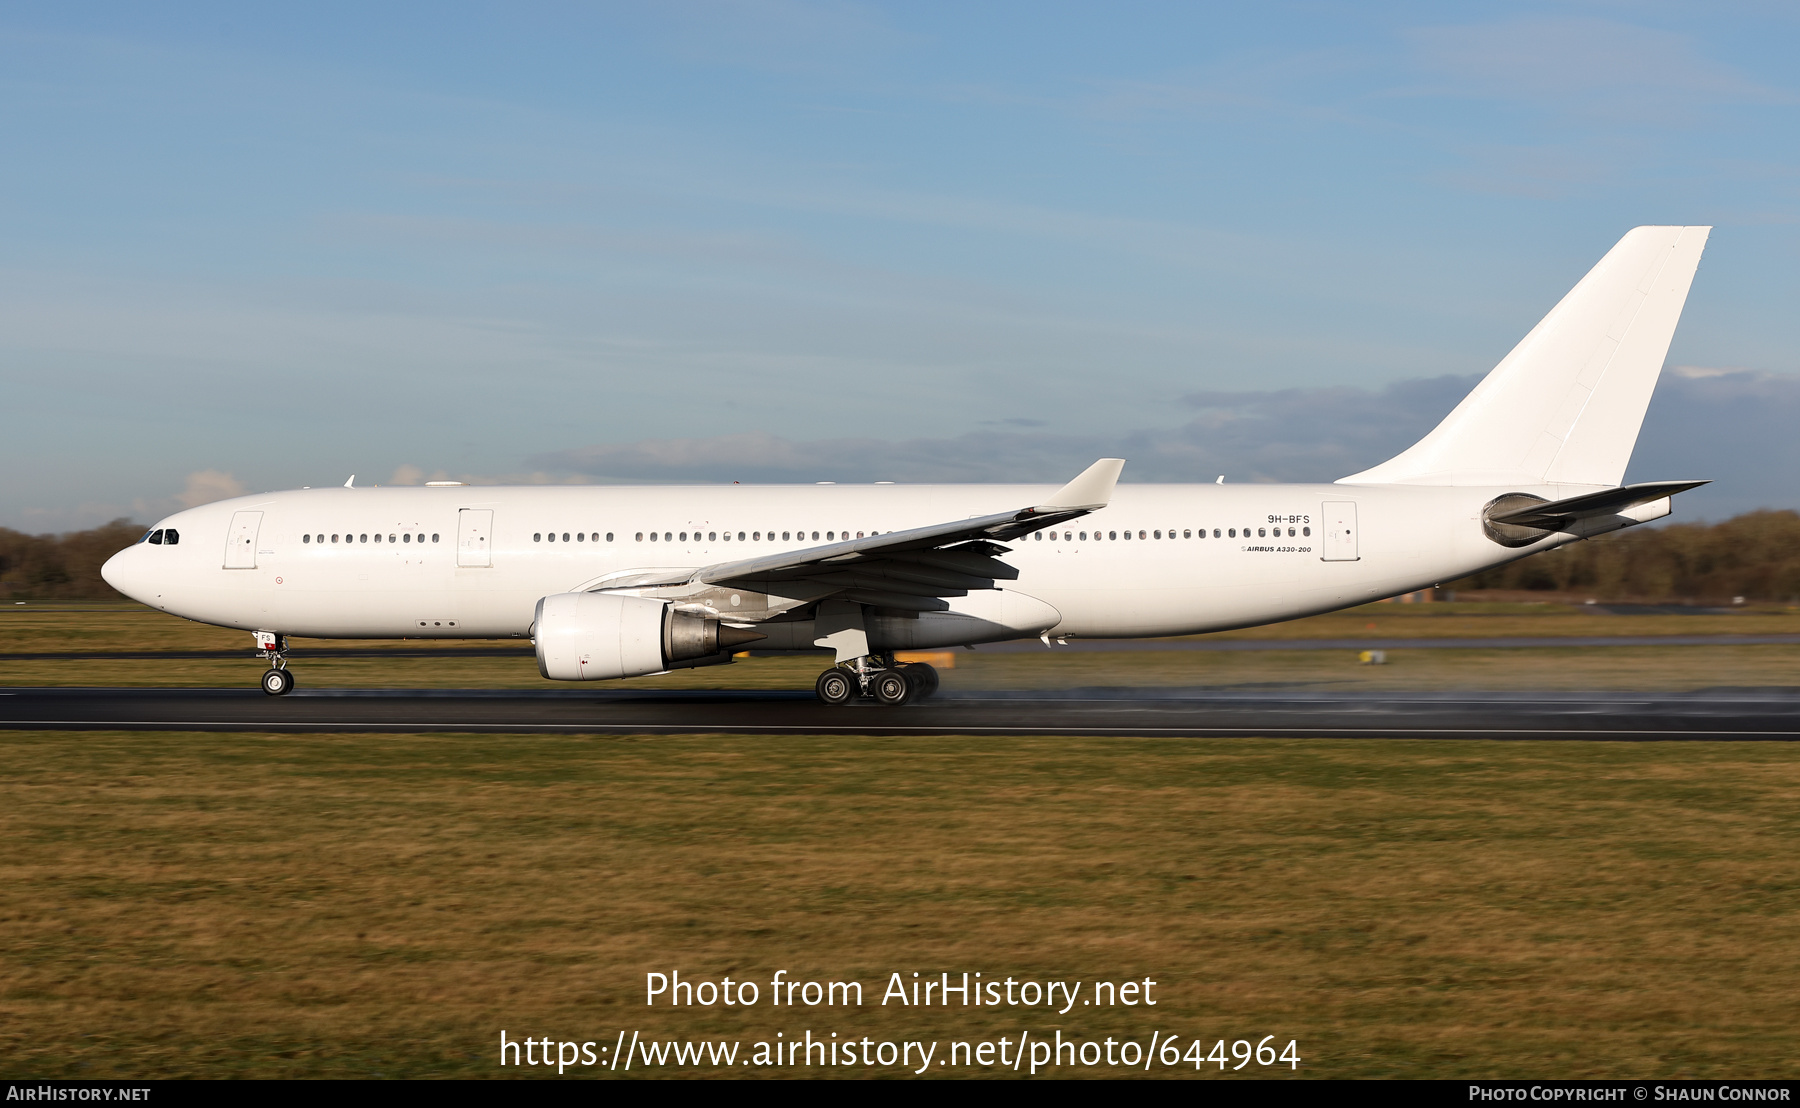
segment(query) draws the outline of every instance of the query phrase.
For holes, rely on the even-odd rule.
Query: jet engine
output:
[[[728,650],[766,637],[757,632],[722,624],[717,618],[677,610],[667,601],[609,593],[563,593],[543,597],[537,604],[533,638],[541,675],[552,680],[599,680],[640,676],[717,660],[728,660]]]

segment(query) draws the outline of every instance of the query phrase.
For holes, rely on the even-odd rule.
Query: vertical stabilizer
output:
[[[1481,382],[1431,433],[1397,457],[1339,482],[1447,485],[1559,484],[1618,485],[1622,478],[1711,228],[1650,226],[1632,229]]]

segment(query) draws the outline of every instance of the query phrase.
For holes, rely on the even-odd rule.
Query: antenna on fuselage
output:
[[[346,482],[343,487],[348,488],[353,488],[355,476],[353,473]]]

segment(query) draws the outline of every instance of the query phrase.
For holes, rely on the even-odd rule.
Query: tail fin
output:
[[[1443,485],[1576,484],[1617,486],[1621,481],[1711,227],[1646,227],[1632,229],[1429,435],[1395,458],[1338,482]]]

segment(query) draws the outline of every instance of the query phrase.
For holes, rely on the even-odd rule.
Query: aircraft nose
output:
[[[146,603],[145,594],[147,584],[139,548],[135,545],[116,553],[101,566],[101,575],[108,585],[129,598]]]

